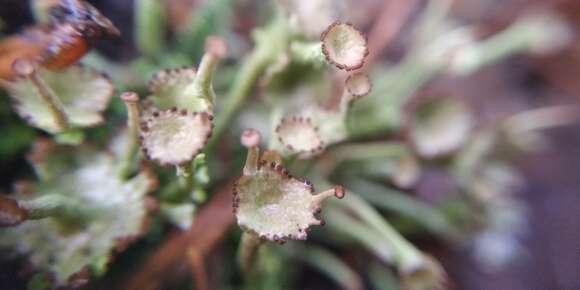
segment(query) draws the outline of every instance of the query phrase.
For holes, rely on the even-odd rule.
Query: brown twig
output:
[[[146,261],[138,272],[131,277],[127,283],[119,289],[130,290],[153,290],[162,289],[163,285],[179,265],[184,262],[184,255],[189,253],[190,262],[194,262],[194,269],[197,287],[202,286],[206,288],[196,288],[199,289],[211,289],[206,278],[203,259],[212,249],[234,222],[234,216],[231,210],[231,193],[232,183],[228,182],[213,196],[212,200],[201,209],[192,226],[187,232],[175,232],[164,241],[159,247]],[[199,279],[205,279],[205,281],[199,281]]]
[[[214,289],[209,287],[207,272],[205,266],[203,253],[200,253],[199,250],[192,248],[188,252],[189,264],[195,283],[195,289],[200,290],[207,290]]]

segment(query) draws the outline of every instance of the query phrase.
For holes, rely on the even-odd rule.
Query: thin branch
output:
[[[210,202],[201,209],[192,226],[187,232],[175,232],[168,237],[158,248],[152,255],[148,257],[141,268],[123,286],[117,289],[130,290],[158,290],[163,289],[164,284],[167,280],[184,261],[183,257],[184,253],[193,251],[201,257],[205,257],[212,249],[234,222],[234,216],[231,210],[231,194],[232,182],[228,182],[214,195]]]

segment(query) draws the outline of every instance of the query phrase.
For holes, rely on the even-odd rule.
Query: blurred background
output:
[[[546,107],[563,109],[562,114],[568,114],[563,121],[558,118],[559,113],[530,115],[523,123],[545,127],[538,136],[516,137],[526,149],[503,160],[516,175],[515,182],[509,181],[510,202],[501,209],[492,210],[489,216],[508,219],[500,221],[500,230],[469,230],[469,238],[462,238],[463,242],[448,242],[437,235],[424,230],[401,230],[417,247],[438,259],[448,274],[449,289],[540,290],[580,290],[580,157],[580,124],[569,110],[578,108],[580,95],[580,0],[454,0],[447,18],[450,25],[472,27],[476,38],[485,39],[505,29],[523,16],[532,13],[545,12],[555,16],[567,26],[566,42],[554,49],[509,54],[468,74],[440,74],[431,78],[410,95],[405,110],[413,110],[422,100],[434,95],[455,96],[466,102],[476,119],[476,129],[494,126],[496,120],[531,110]],[[236,0],[158,0],[164,8],[164,37],[169,44],[157,49],[170,52],[162,59],[144,60],[143,55],[148,53],[138,43],[134,3],[130,0],[90,0],[93,4],[121,30],[123,37],[99,42],[94,53],[88,56],[88,63],[111,70],[110,64],[121,66],[131,63],[138,75],[119,82],[118,89],[141,88],[153,71],[163,68],[196,64],[203,52],[203,35],[216,34],[225,36],[232,49],[225,65],[234,67],[252,47],[250,33],[254,27],[262,26],[269,17],[266,1]],[[334,18],[351,22],[367,33],[371,54],[366,69],[379,72],[404,60],[409,51],[410,36],[429,4],[426,0],[339,0],[332,4],[339,7]],[[11,192],[14,181],[33,175],[24,158],[32,141],[39,133],[29,127],[12,111],[8,97],[2,96],[0,100],[0,191]],[[124,253],[120,254],[106,276],[89,285],[86,289],[122,289],[123,282],[147,273],[157,273],[144,263],[165,240],[170,240],[177,234],[174,228],[158,227]],[[458,186],[449,172],[441,169],[442,160],[425,160],[417,181],[406,193],[428,205],[441,206]],[[235,274],[222,274],[232,268],[230,257],[234,255],[239,234],[229,231],[219,237],[206,259],[208,280],[218,289],[241,283],[241,278]],[[0,36],[7,36],[18,32],[35,21],[28,0],[0,0]],[[342,288],[308,262],[296,262],[297,267],[292,268],[293,283],[279,282],[291,289],[333,289]],[[321,243],[348,262],[362,279],[362,289],[378,289],[371,281],[369,269],[365,267],[365,258],[370,254],[360,247]],[[24,289],[29,270],[24,259],[11,259],[0,263],[0,289]],[[186,266],[176,262],[175,271],[162,279],[167,282],[162,289],[190,289],[195,288]],[[112,125],[124,123],[123,105],[115,100],[108,113]],[[324,11],[311,11],[311,19],[325,19]],[[229,83],[225,76],[223,81],[216,84],[218,95]],[[405,140],[405,133],[402,129],[388,138]],[[481,186],[494,187],[505,181],[503,177]],[[459,226],[470,214],[463,213],[454,222]],[[396,219],[397,214],[386,210],[385,217]],[[438,37],[448,32],[443,30],[433,32]],[[372,78],[379,89],[381,78]],[[198,227],[209,227],[213,226],[211,222]],[[558,42],[547,37],[545,42]],[[316,240],[329,232],[321,232]]]

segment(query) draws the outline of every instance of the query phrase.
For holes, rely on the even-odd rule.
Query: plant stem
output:
[[[174,203],[182,202],[183,199],[182,194],[182,186],[179,179],[174,179],[168,183],[160,190],[159,197],[160,200],[165,202]]]
[[[260,150],[258,146],[256,146],[248,148],[248,151],[246,161],[243,170],[243,174],[246,175],[250,175],[255,174],[256,170],[257,172],[258,170],[260,158]]]
[[[159,197],[163,201],[171,203],[176,203],[191,202],[192,200],[197,203],[205,201],[206,197],[204,187],[209,181],[205,165],[205,154],[200,154],[191,162],[176,166],[176,172],[177,178],[170,181],[160,191]]]
[[[31,200],[19,201],[19,206],[28,212],[28,218],[31,220],[41,219],[49,217],[57,217],[65,219],[67,221],[74,221],[74,223],[85,222],[90,216],[92,211],[89,207],[67,197],[59,194],[47,194]]]
[[[334,207],[325,212],[325,218],[328,222],[327,225],[331,228],[336,230],[350,237],[354,240],[365,246],[368,250],[372,251],[375,255],[383,261],[389,263],[393,261],[393,255],[391,247],[383,240],[382,236],[373,229],[357,220],[340,207]]]
[[[405,271],[416,268],[423,263],[423,254],[402,236],[372,207],[362,199],[355,194],[351,193],[346,196],[351,198],[341,203],[341,204],[346,205],[361,218],[371,225],[382,234],[385,239],[392,245],[396,265],[403,271]]]
[[[452,6],[452,1],[446,0],[441,0],[437,1],[429,1],[424,9],[412,34],[412,45],[416,48],[422,47],[430,41],[440,35],[446,23],[448,13]]]
[[[138,143],[139,134],[140,110],[138,100],[139,102],[139,96],[135,93],[129,92],[122,95],[121,94],[121,98],[125,104],[127,109],[128,115],[127,122],[128,132],[127,132],[129,139],[128,141],[126,154],[124,154],[123,159],[121,165],[120,174],[122,178],[126,178],[130,175],[133,168],[136,162],[136,158],[138,155],[139,141]]]
[[[247,274],[251,273],[256,261],[257,257],[258,250],[262,242],[257,235],[247,232],[243,232],[240,243],[238,251],[238,261],[240,268],[243,272]]]
[[[342,260],[331,252],[322,247],[314,246],[307,246],[305,245],[300,247],[296,253],[292,253],[294,257],[301,260],[310,265],[314,268],[325,274],[334,281],[341,286],[342,289],[355,290],[363,289],[363,284],[359,275]]]
[[[257,80],[264,72],[268,65],[288,49],[290,41],[291,33],[286,15],[277,6],[276,15],[272,21],[265,27],[254,30],[252,36],[255,42],[255,46],[252,52],[247,58],[240,69],[228,94],[228,98],[223,106],[223,111],[217,114],[216,126],[214,130],[212,138],[207,146],[208,150],[212,150],[227,127],[231,125],[232,120],[243,104]]]
[[[164,37],[164,8],[159,0],[137,0],[135,4],[136,14],[135,12],[136,26],[136,41],[140,52],[148,57],[153,57],[158,55],[163,51]]]
[[[393,261],[399,270],[406,272],[420,267],[425,263],[423,254],[395,230],[376,210],[363,199],[359,197],[356,193],[349,191],[345,196],[345,198],[339,202],[333,201],[333,205],[339,206],[353,213],[365,223],[374,228],[391,247]],[[330,183],[320,180],[318,183],[330,186]]]
[[[211,102],[213,104],[215,101],[215,93],[212,86],[212,79],[214,71],[220,59],[218,56],[211,52],[206,52],[202,58],[198,68],[194,82],[195,92],[197,97],[204,98]]]
[[[67,115],[65,111],[64,106],[61,101],[51,88],[48,86],[40,76],[37,71],[34,71],[28,75],[27,78],[31,83],[35,89],[36,93],[43,101],[47,106],[54,119],[57,129],[57,133],[63,132],[69,129],[70,127]]]
[[[370,269],[368,270],[368,274],[370,282],[374,287],[374,289],[381,290],[386,290],[399,289],[398,284],[397,278],[394,274],[391,269],[375,261],[370,265]]]
[[[320,66],[326,64],[326,60],[322,50],[320,42],[292,42],[290,46],[290,52],[292,60],[299,63],[312,64]]]
[[[268,50],[256,48],[243,64],[228,95],[229,95],[223,107],[223,111],[217,115],[216,125],[214,130],[212,140],[211,138],[206,148],[213,148],[219,140],[225,129],[231,126],[231,122],[246,99],[258,78],[264,71],[270,60],[270,55]]]
[[[54,136],[54,139],[58,144],[75,146],[79,145],[84,141],[85,137],[84,133],[82,130],[76,129],[78,130],[69,130],[58,134]]]
[[[556,105],[558,106],[545,107],[537,109],[534,109],[518,113],[506,119],[501,125],[504,128],[510,132],[523,133],[536,130],[547,129],[559,126],[572,124],[578,121],[580,117],[580,111],[578,107],[566,105]]]
[[[193,165],[191,161],[186,164],[182,165],[178,165],[176,168],[176,172],[178,177],[179,183],[181,190],[184,194],[190,194],[193,189],[194,183],[193,169]]]
[[[378,141],[376,142],[372,142],[353,144],[348,144],[340,145],[327,152],[328,160],[324,164],[324,166],[317,166],[318,172],[328,175],[344,162],[349,161],[358,161],[373,160],[391,158],[399,158],[405,154],[409,154],[403,143],[395,142],[390,142]]]
[[[349,182],[349,185],[357,191],[366,200],[378,208],[388,211],[413,220],[432,233],[437,234],[450,241],[457,241],[460,237],[459,232],[453,226],[444,214],[428,205],[405,194],[389,188],[385,188],[379,185],[361,178],[357,178]]]
[[[347,144],[339,146],[327,153],[332,156],[334,160],[340,161],[370,159],[384,157],[398,157],[408,152],[404,144],[397,142],[384,142],[373,142],[354,144]]]

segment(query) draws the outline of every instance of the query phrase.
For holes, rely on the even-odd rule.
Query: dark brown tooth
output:
[[[345,190],[344,187],[340,185],[335,187],[335,194],[334,194],[337,198],[341,199],[344,198],[345,194]]]

